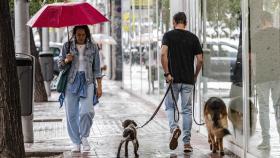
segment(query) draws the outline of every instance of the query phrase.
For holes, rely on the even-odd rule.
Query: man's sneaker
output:
[[[89,143],[86,137],[82,137],[81,142],[82,140],[82,145],[83,149],[82,147],[83,151],[89,151],[91,148]]]
[[[177,148],[178,144],[178,139],[181,133],[181,131],[178,127],[174,129],[172,133],[170,142],[169,147],[171,150],[175,150]]]
[[[256,147],[260,150],[269,150],[270,149],[270,145],[269,141],[264,141]]]
[[[71,152],[80,152],[80,145],[76,144],[73,144],[73,146],[71,150]]]
[[[184,152],[192,152],[193,150],[192,146],[189,144],[184,144]]]

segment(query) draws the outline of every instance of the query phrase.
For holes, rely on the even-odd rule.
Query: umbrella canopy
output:
[[[92,38],[93,38],[95,42],[102,44],[107,44],[116,45],[117,43],[113,37],[106,34],[92,34]]]
[[[37,12],[27,23],[28,26],[33,27],[54,27],[56,28],[69,26],[86,25],[91,25],[99,23],[108,21],[109,20],[105,17],[91,5],[89,3],[85,2],[75,2],[71,3],[58,3],[48,4],[46,5]]]

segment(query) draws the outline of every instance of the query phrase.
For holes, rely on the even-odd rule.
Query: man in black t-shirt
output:
[[[280,55],[280,29],[273,27],[273,16],[268,12],[264,11],[260,13],[260,28],[257,32],[253,34],[251,41],[252,49],[253,56],[255,57],[255,62],[254,79],[256,86],[256,90],[259,108],[259,120],[261,128],[262,142],[257,147],[258,149],[263,150],[268,150],[271,148],[270,143],[271,134],[270,133],[270,124],[272,121],[270,115],[270,96],[273,105],[276,124],[276,129],[280,135],[280,61],[279,63]]]
[[[183,121],[183,134],[184,152],[192,152],[192,147],[190,144],[191,131],[192,123],[192,111],[191,98],[194,85],[200,70],[202,66],[203,59],[202,54],[202,49],[198,37],[190,32],[185,30],[186,26],[186,16],[184,12],[178,12],[173,17],[173,22],[174,30],[169,31],[165,33],[162,40],[161,57],[161,62],[165,73],[164,74],[167,82],[169,83],[173,80],[173,88],[176,101],[178,101],[179,92],[181,96],[181,106]],[[174,110],[175,110],[172,98],[171,93],[169,92],[165,101],[166,108],[169,124],[171,134],[171,138],[169,146],[171,150],[177,149],[178,144],[177,140],[181,133],[181,131],[177,123],[174,119]],[[196,67],[194,70],[194,60],[196,57]]]

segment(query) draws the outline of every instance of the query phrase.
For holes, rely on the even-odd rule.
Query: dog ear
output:
[[[125,128],[130,124],[130,120],[126,120],[123,122],[122,123],[123,128]]]
[[[132,121],[133,124],[136,128],[137,125],[135,121],[133,119]]]

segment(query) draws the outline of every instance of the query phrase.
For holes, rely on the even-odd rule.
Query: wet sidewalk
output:
[[[59,109],[59,103],[57,102],[58,94],[53,92],[49,102],[39,103],[35,103],[34,110],[34,122],[33,126],[34,132],[34,144],[25,144],[25,149],[28,156],[48,155],[51,153],[59,155],[53,157],[69,157],[108,158],[112,158],[116,156],[118,146],[122,137],[122,131],[121,121],[128,119],[134,119],[138,125],[141,125],[149,119],[157,106],[144,101],[120,89],[120,84],[117,82],[106,80],[103,83],[103,96],[100,100],[100,104],[95,107],[95,116],[89,140],[92,147],[92,151],[85,153],[71,153],[71,143],[67,133],[65,118],[64,108]],[[218,154],[211,154],[207,140],[207,138],[195,132],[192,132],[192,136],[191,143],[194,148],[193,152],[188,154],[184,154],[182,141],[180,140],[177,150],[171,151],[168,146],[169,137],[170,135],[166,116],[164,110],[162,108],[152,122],[143,128],[138,130],[138,138],[140,146],[138,152],[141,158],[202,158],[219,157]],[[230,151],[226,150],[224,158],[237,158]],[[130,143],[128,148],[129,152],[129,157],[134,157],[132,144]],[[122,147],[121,156],[124,157],[124,149]]]

